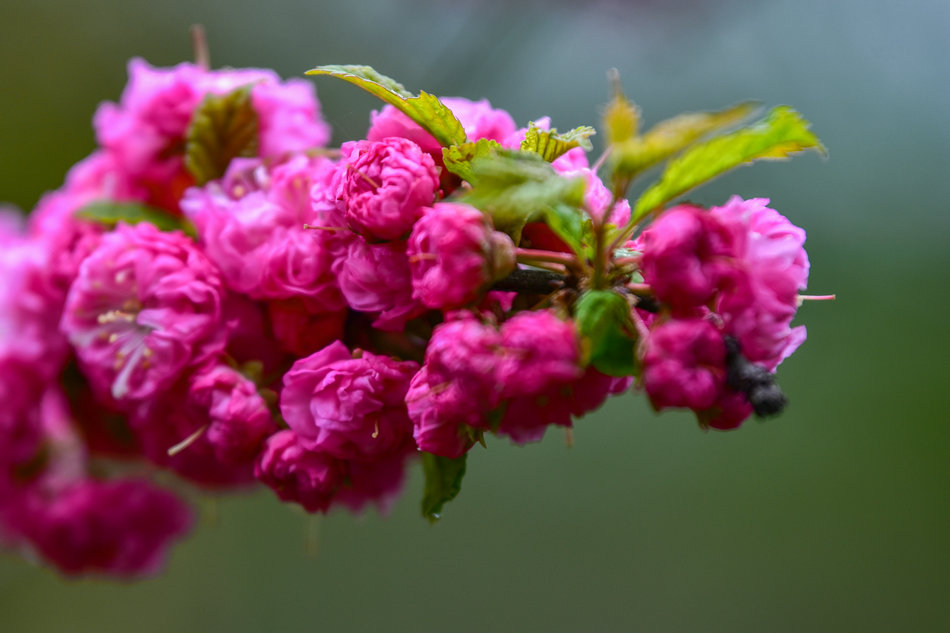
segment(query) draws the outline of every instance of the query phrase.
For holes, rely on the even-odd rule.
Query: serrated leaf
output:
[[[759,106],[755,102],[744,102],[719,111],[685,113],[658,123],[640,137],[633,138],[615,147],[612,156],[615,171],[625,174],[633,174],[645,170],[684,149],[704,136],[736,124],[752,115]]]
[[[496,229],[508,233],[517,243],[520,239],[520,233],[526,223],[540,217],[548,208],[560,204],[577,207],[581,207],[586,186],[586,179],[582,177],[566,178],[560,175],[537,154],[499,150],[491,154],[474,158],[471,163],[470,183],[473,187],[462,196],[461,200],[490,214]]]
[[[432,523],[439,520],[444,504],[452,500],[459,494],[466,467],[467,453],[456,459],[443,457],[422,451],[421,456],[424,471],[425,481],[424,494],[421,505],[422,515]]]
[[[562,240],[581,258],[586,258],[592,256],[593,236],[592,223],[591,219],[582,209],[562,204],[557,204],[545,209],[543,215],[544,221],[553,232]]]
[[[449,108],[443,104],[436,96],[423,92],[416,96],[407,90],[399,83],[368,66],[350,65],[325,65],[309,70],[307,74],[333,76],[360,87],[385,102],[395,107],[428,132],[444,147],[463,144],[467,140],[464,128]]]
[[[498,142],[488,139],[480,139],[475,142],[470,142],[443,148],[442,152],[444,164],[447,170],[467,181],[471,181],[472,175],[471,162],[478,157],[491,155],[502,147]]]
[[[634,208],[634,220],[639,220],[671,200],[735,167],[763,159],[775,160],[788,158],[791,154],[811,149],[824,153],[824,149],[817,137],[808,129],[809,125],[796,111],[786,106],[775,107],[763,120],[753,125],[694,146],[669,162],[658,182],[649,187],[638,200]]]
[[[531,122],[526,133],[526,139],[521,143],[520,150],[539,154],[545,161],[552,162],[565,153],[576,147],[581,147],[588,151],[593,148],[589,137],[597,133],[591,126],[581,126],[560,135],[556,129],[543,130]]]
[[[207,94],[193,115],[186,135],[185,154],[186,167],[199,186],[223,176],[232,159],[239,157],[253,157],[257,155],[259,139],[259,117],[252,104],[251,95],[252,86],[244,86],[224,95]]]
[[[587,341],[588,362],[597,370],[611,376],[631,376],[636,372],[634,328],[630,316],[630,307],[625,298],[615,292],[607,290],[590,290],[581,295],[574,307],[574,318],[581,336]]]
[[[120,222],[132,225],[144,222],[150,223],[160,230],[186,230],[187,226],[183,220],[163,210],[132,202],[97,201],[86,205],[76,211],[76,217],[92,221],[108,227],[113,228]]]

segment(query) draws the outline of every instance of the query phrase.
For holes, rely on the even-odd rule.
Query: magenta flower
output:
[[[470,428],[486,426],[484,404],[473,400],[457,382],[445,382],[431,378],[428,366],[423,366],[411,381],[406,397],[408,414],[412,421],[414,440],[420,450],[450,458],[458,458],[475,444]]]
[[[411,443],[412,426],[406,411],[405,399],[410,380],[418,368],[416,363],[409,361],[398,362],[387,357],[365,352],[355,358],[342,342],[337,341],[319,352],[296,362],[283,378],[284,386],[281,396],[281,411],[287,423],[304,446],[310,450],[342,459],[369,459],[398,452]]]
[[[680,205],[664,212],[643,234],[639,242],[643,250],[642,271],[645,282],[651,286],[657,299],[671,307],[675,313],[687,313],[711,301],[717,291],[729,283],[734,266],[733,259],[735,251],[734,236],[719,220],[701,208],[688,205]]]
[[[50,499],[34,498],[20,527],[23,537],[46,559],[66,574],[103,573],[119,576],[142,576],[156,574],[164,564],[169,546],[189,532],[192,522],[191,512],[177,497],[144,480],[126,479],[107,481],[84,479],[61,491]]]
[[[736,261],[743,271],[728,292],[724,293],[718,307],[725,323],[726,332],[736,337],[745,357],[772,370],[793,352],[806,338],[805,326],[789,327],[798,307],[798,292],[807,286],[809,262],[804,248],[805,232],[776,211],[767,207],[768,199],[743,200],[735,195],[725,206],[711,208],[710,215],[722,223],[733,236]]]
[[[410,446],[403,451],[376,457],[370,460],[348,460],[343,462],[346,469],[346,480],[344,485],[339,489],[335,500],[356,514],[363,511],[368,504],[372,503],[376,505],[380,513],[387,514],[391,509],[405,483],[407,464],[417,453],[414,447]]]
[[[133,226],[122,225],[102,239],[100,246],[84,261],[69,294],[61,326],[71,342],[91,384],[98,393],[109,393],[119,403],[159,397],[175,381],[182,371],[215,355],[223,349],[227,333],[222,326],[221,307],[223,288],[218,272],[190,240],[178,233],[163,232],[146,223]]]
[[[431,205],[435,199],[439,188],[439,172],[431,156],[425,153],[414,143],[406,139],[393,137],[377,141],[356,141],[343,144],[337,196],[343,203],[345,221],[350,228],[370,240],[394,240],[408,233],[424,207]]]
[[[189,404],[209,418],[206,434],[207,441],[214,449],[219,460],[226,463],[250,462],[257,454],[265,437],[276,431],[272,416],[264,400],[259,394],[255,384],[230,367],[218,364],[196,374],[190,379]]]
[[[502,354],[496,371],[502,397],[537,396],[552,386],[578,379],[583,373],[580,364],[580,343],[572,321],[559,318],[550,310],[519,312],[501,326]]]
[[[335,340],[342,339],[346,312],[342,310],[318,313],[311,312],[303,301],[298,299],[269,301],[267,305],[267,311],[273,336],[283,350],[297,357],[308,356],[330,344]]]
[[[407,251],[409,257],[413,288],[413,297],[428,307],[450,309],[475,302],[488,285],[510,273],[515,268],[515,245],[506,234],[493,230],[490,220],[480,211],[467,205],[454,203],[438,203],[426,211],[413,228]]]
[[[642,381],[653,406],[658,410],[669,407],[686,407],[697,411],[710,408],[716,403],[725,387],[725,346],[721,333],[707,319],[676,319],[660,323],[652,329],[645,345]]]
[[[412,298],[412,284],[409,259],[406,255],[406,242],[389,242],[377,244],[369,244],[361,238],[356,237],[350,241],[344,258],[335,262],[333,271],[337,271],[339,286],[348,305],[354,310],[378,315],[372,327],[388,331],[401,331],[407,321],[423,313],[426,309]]]
[[[342,462],[329,456],[309,451],[301,444],[293,431],[286,430],[278,432],[267,439],[265,448],[258,459],[255,468],[255,474],[258,479],[275,491],[279,498],[286,501],[297,502],[309,512],[326,512],[344,480],[345,472]]]

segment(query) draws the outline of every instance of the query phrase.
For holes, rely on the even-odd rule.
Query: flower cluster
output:
[[[6,211],[0,220],[0,542],[39,556],[69,575],[94,572],[123,576],[154,574],[193,521],[186,503],[154,481],[162,469],[201,489],[243,489],[259,482],[310,512],[392,506],[413,458],[424,454],[427,480],[452,478],[472,447],[494,433],[521,444],[540,440],[550,425],[565,427],[615,394],[642,387],[655,408],[693,409],[704,427],[734,428],[752,413],[771,416],[785,405],[773,372],[805,339],[804,327],[790,327],[809,273],[803,232],[760,200],[733,199],[711,210],[688,205],[648,210],[656,220],[636,236],[644,215],[622,195],[633,176],[615,162],[604,181],[583,150],[593,129],[560,136],[543,118],[519,130],[510,115],[484,101],[409,97],[393,88],[363,138],[328,149],[329,132],[310,84],[261,70],[212,71],[192,63],[161,70],[135,59],[129,66],[130,81],[119,102],[102,104],[94,117],[99,148],[71,169],[62,188],[44,196],[26,221]],[[360,67],[326,67],[357,84],[380,80]],[[430,519],[453,493],[423,502]]]

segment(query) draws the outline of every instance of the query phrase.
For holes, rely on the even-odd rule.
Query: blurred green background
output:
[[[700,203],[719,204],[732,194],[772,197],[773,206],[808,230],[812,293],[837,292],[839,301],[805,305],[798,320],[808,324],[809,341],[779,372],[792,404],[781,418],[728,433],[702,433],[687,414],[654,415],[641,396],[619,398],[577,425],[573,449],[554,431],[541,444],[520,449],[497,440],[472,454],[462,494],[433,528],[417,515],[422,476],[416,470],[391,516],[334,514],[315,525],[267,493],[201,502],[203,521],[192,538],[176,549],[164,575],[132,586],[95,580],[68,581],[8,554],[0,558],[0,632],[329,631],[425,631],[874,632],[950,630],[950,478],[948,289],[950,285],[950,4],[943,0],[895,3],[878,0],[807,0],[542,3],[385,1],[338,3],[271,0],[60,1],[3,0],[0,14],[0,198],[29,210],[42,191],[59,186],[67,168],[94,147],[90,119],[98,101],[118,98],[132,55],[166,66],[191,57],[188,25],[205,24],[215,65],[272,67],[286,77],[323,63],[368,63],[417,90],[489,99],[522,123],[547,113],[560,129],[593,123],[607,95],[605,70],[615,65],[649,123],[684,110],[714,108],[750,98],[798,107],[831,151],[829,161],[811,155],[740,170],[691,196]],[[374,100],[345,83],[324,79],[317,86],[337,142],[364,135]],[[318,527],[318,552],[308,556],[306,533]]]

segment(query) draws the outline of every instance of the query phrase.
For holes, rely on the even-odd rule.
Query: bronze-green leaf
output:
[[[257,155],[259,138],[259,119],[251,100],[252,86],[248,85],[234,90],[224,95],[207,94],[193,115],[186,137],[185,152],[185,165],[199,186],[223,176],[232,159],[238,157],[253,157]]]
[[[399,83],[368,66],[348,65],[325,65],[309,70],[306,74],[334,76],[359,87],[385,102],[395,107],[428,132],[444,147],[465,143],[467,139],[464,128],[448,107],[441,103],[436,96],[423,92],[416,96],[409,92]]]
[[[92,202],[78,209],[75,214],[78,218],[89,220],[113,229],[120,222],[132,225],[142,222],[147,222],[162,230],[183,230],[187,232],[189,225],[183,220],[162,209],[147,206],[143,204],[134,202],[118,202],[106,200]]]
[[[453,145],[442,150],[444,164],[447,170],[459,176],[464,180],[471,182],[473,175],[471,164],[473,160],[479,157],[488,156],[502,147],[498,142],[488,139],[480,139],[475,142],[467,142],[460,145]]]
[[[443,506],[459,494],[466,467],[467,453],[456,459],[446,458],[426,452],[421,452],[421,458],[423,465],[425,480],[424,494],[421,506],[422,513],[432,524],[440,519]]]

